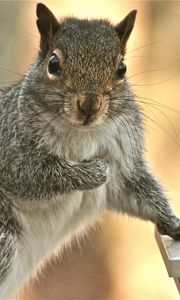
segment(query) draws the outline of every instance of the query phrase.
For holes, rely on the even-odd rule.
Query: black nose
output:
[[[100,110],[101,104],[97,101],[91,101],[85,100],[82,104],[79,100],[77,103],[78,108],[81,114],[89,117],[90,116],[94,115]]]

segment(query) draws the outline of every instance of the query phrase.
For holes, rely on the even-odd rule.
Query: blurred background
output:
[[[101,1],[87,0],[61,0],[59,1],[43,1],[53,12],[57,16],[74,15],[80,17],[107,17],[115,23],[120,21],[131,9],[138,9],[137,21],[132,35],[129,41],[126,58],[127,74],[144,112],[146,147],[147,151],[146,155],[151,167],[167,189],[175,210],[180,216],[180,186],[179,182],[180,164],[180,58],[180,40],[179,36],[180,20],[180,1],[133,1],[105,0]],[[154,226],[149,223],[127,217],[110,214],[106,214],[102,223],[91,230],[78,242],[74,241],[58,258],[52,258],[51,262],[47,263],[43,273],[38,277],[38,281],[33,282],[23,290],[20,300],[71,299],[81,299],[85,300],[110,299],[179,299],[174,282],[168,276],[160,254],[154,238]],[[0,87],[4,87],[20,79],[26,72],[37,53],[39,44],[39,35],[35,23],[36,1],[0,1]]]

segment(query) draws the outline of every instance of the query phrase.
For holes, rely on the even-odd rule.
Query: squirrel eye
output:
[[[118,68],[117,73],[117,79],[119,80],[123,79],[126,72],[126,66],[124,62],[122,61],[121,61]]]
[[[60,66],[58,58],[56,54],[52,54],[52,55],[49,60],[48,68],[48,72],[51,74],[55,74],[59,73],[60,69]]]

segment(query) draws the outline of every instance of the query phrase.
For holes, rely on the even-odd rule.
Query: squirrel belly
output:
[[[100,214],[105,206],[106,187],[103,185],[94,191],[80,192],[73,192],[68,195],[58,197],[58,199],[52,199],[51,204],[43,205],[34,201],[25,204],[21,211],[15,212],[18,221],[22,229],[20,238],[16,239],[15,251],[13,259],[13,263],[10,267],[6,276],[6,280],[1,283],[0,295],[0,299],[7,299],[18,292],[23,283],[36,275],[37,270],[39,270],[41,265],[48,256],[48,255],[57,250],[62,250],[63,246],[70,242],[72,238],[85,232],[85,228],[92,224],[99,219]]]

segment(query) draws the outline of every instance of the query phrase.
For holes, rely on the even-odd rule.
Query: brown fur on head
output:
[[[68,115],[70,120],[76,123],[86,124],[99,122],[103,117],[108,109],[108,105],[106,99],[106,95],[117,86],[120,87],[124,78],[117,77],[119,65],[122,64],[126,49],[126,44],[134,25],[136,14],[136,10],[131,11],[118,25],[114,26],[107,20],[92,20],[72,18],[73,17],[65,18],[62,22],[58,22],[50,10],[44,4],[37,4],[37,25],[41,36],[40,49],[40,55],[42,62],[46,67],[47,72],[46,77],[51,83],[53,87],[61,89],[61,94],[65,94],[68,91],[72,95],[68,97],[64,97],[64,112]],[[53,73],[53,69],[49,70],[52,64],[59,64],[59,70]],[[54,52],[55,56],[51,57]]]

